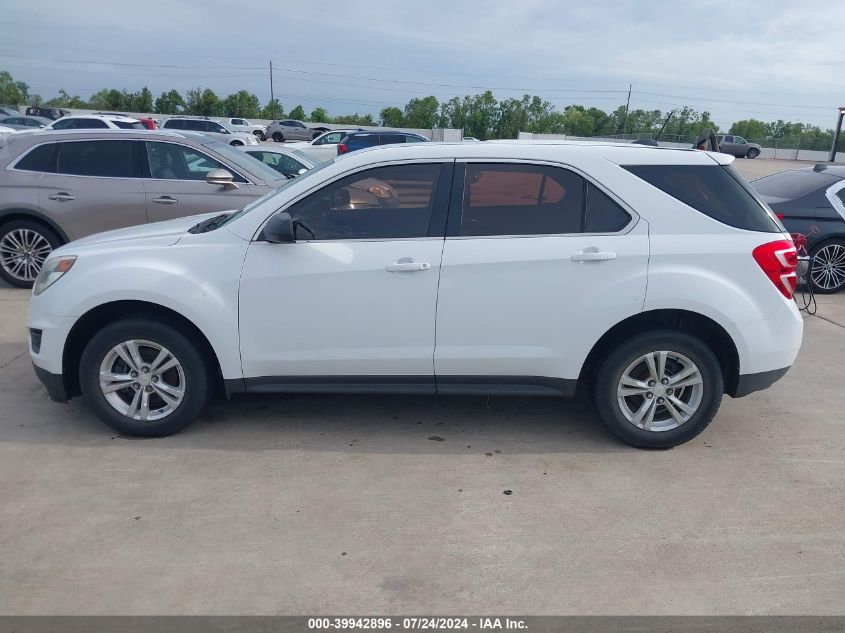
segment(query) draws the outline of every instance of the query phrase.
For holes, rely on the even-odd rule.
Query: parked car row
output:
[[[164,436],[181,430],[200,414],[210,392],[364,392],[496,395],[572,395],[580,382],[590,387],[601,420],[622,440],[638,447],[670,447],[695,438],[714,418],[725,393],[737,398],[775,383],[792,365],[801,342],[802,320],[793,300],[797,254],[780,222],[722,154],[641,147],[566,143],[395,143],[380,149],[353,151],[284,181],[276,167],[297,148],[240,147],[185,133],[105,130],[58,133],[51,130],[7,138],[0,152],[0,174],[17,207],[35,210],[25,220],[15,215],[0,240],[5,272],[31,274],[42,261],[28,313],[30,351],[36,372],[54,399],[63,401],[83,393],[96,413],[120,433]],[[48,253],[58,242],[105,229],[175,218],[84,238]],[[382,140],[379,133],[367,133],[366,143]],[[201,208],[210,214],[179,218]],[[246,204],[274,187],[276,192]]]

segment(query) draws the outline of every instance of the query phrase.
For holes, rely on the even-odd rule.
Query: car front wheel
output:
[[[31,288],[46,259],[53,250],[62,244],[56,233],[37,221],[21,219],[8,222],[0,226],[0,278],[12,285],[21,288]]]
[[[208,371],[201,353],[183,333],[167,324],[150,317],[126,319],[104,327],[88,343],[80,360],[79,373],[81,386],[96,414],[108,425],[123,434],[137,436],[167,436],[182,430],[199,415],[208,397]]]
[[[751,148],[747,151],[746,156],[747,158],[752,159],[756,158],[760,154],[760,150],[759,150],[755,148]]]
[[[689,441],[705,429],[717,412],[724,392],[723,376],[719,363],[712,351],[697,338],[681,332],[664,330],[645,333],[630,338],[609,354],[599,366],[593,387],[595,403],[602,421],[618,438],[631,445],[644,448],[670,448]]]
[[[255,131],[254,132],[254,136],[260,141],[265,141],[266,139],[265,135],[262,131],[258,130],[257,130]]]
[[[845,287],[845,240],[832,240],[819,245],[812,250],[813,260],[810,278],[814,292],[821,294],[830,294],[835,293]]]

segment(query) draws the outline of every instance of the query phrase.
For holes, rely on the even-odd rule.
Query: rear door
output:
[[[45,173],[39,181],[39,204],[48,215],[56,219],[71,240],[91,234],[145,223],[147,219],[145,197],[140,168],[140,142],[133,140],[71,140],[59,142],[49,173]]]
[[[144,174],[143,186],[145,192],[147,219],[151,222],[210,212],[239,209],[259,195],[238,171],[193,147],[165,141],[146,141],[143,148],[142,163]],[[224,169],[233,174],[237,188],[227,188],[206,183],[207,173],[216,169]]]
[[[645,293],[649,247],[647,225],[610,193],[574,170],[557,165],[521,162],[471,162],[457,165],[442,263],[438,300],[435,359],[438,393],[466,392],[565,393],[573,388],[583,361],[592,345],[614,324],[641,309]]]

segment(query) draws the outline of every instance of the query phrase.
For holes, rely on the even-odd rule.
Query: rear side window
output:
[[[148,129],[139,121],[129,122],[117,120],[112,121],[118,128],[125,129],[137,129],[141,130]]]
[[[182,120],[171,119],[164,122],[164,128],[173,129],[185,129],[185,122],[186,121]]]
[[[103,141],[83,141],[59,143],[58,153],[56,161],[56,172],[62,174],[89,176],[125,178],[138,177],[138,171],[135,166],[136,142],[132,141],[119,141],[105,140]]]
[[[539,165],[505,164],[471,164],[467,166],[460,234],[465,236],[564,234],[582,232],[585,182],[579,175],[564,169]]]
[[[94,129],[109,128],[108,124],[104,121],[100,119],[78,119],[78,128],[85,129]]]
[[[766,210],[741,183],[738,176],[734,176],[729,169],[718,165],[633,165],[623,167],[628,171],[669,195],[702,213],[722,223],[736,228],[753,231],[775,233],[781,230]]]
[[[28,171],[43,172],[51,171],[49,168],[49,162],[56,144],[45,144],[35,148],[17,162],[15,169]]]
[[[621,231],[631,221],[631,216],[606,194],[591,183],[588,183],[585,223],[585,233],[615,233]]]
[[[401,134],[381,134],[379,137],[379,144],[390,144],[405,143],[406,139],[405,135]]]

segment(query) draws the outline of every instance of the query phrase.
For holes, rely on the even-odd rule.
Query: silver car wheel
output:
[[[142,421],[156,421],[168,416],[179,407],[185,395],[186,379],[182,364],[169,350],[152,341],[131,339],[116,345],[105,356],[100,366],[99,385],[104,398],[116,411],[129,418]]]
[[[659,432],[673,430],[685,423],[696,413],[702,401],[704,386],[700,370],[687,356],[671,351],[655,351],[641,356],[631,363],[623,372],[617,386],[617,400],[622,413],[631,424],[643,430]]]
[[[49,254],[53,249],[46,237],[36,231],[29,229],[19,228],[7,232],[0,240],[0,264],[6,273],[15,278],[27,282],[33,282],[36,278]]]
[[[814,285],[824,290],[833,291],[845,285],[845,246],[834,243],[823,247],[815,255],[811,272],[811,278]]]

